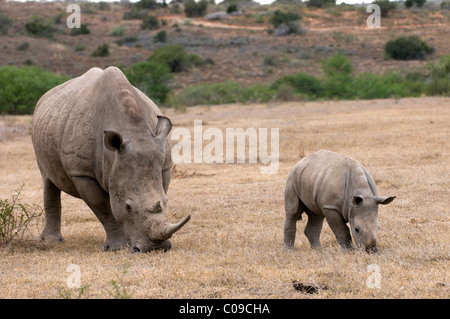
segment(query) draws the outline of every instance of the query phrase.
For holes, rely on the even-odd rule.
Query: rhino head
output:
[[[122,127],[121,132],[110,130],[104,130],[104,145],[110,152],[108,182],[109,188],[111,209],[117,221],[121,224],[126,232],[131,252],[147,252],[152,250],[161,249],[165,251],[171,248],[170,237],[190,220],[190,216],[175,224],[168,222],[166,216],[167,198],[163,183],[163,167],[166,152],[165,145],[166,138],[171,129],[171,122],[167,117],[158,116],[158,120],[155,134],[148,125],[140,132]]]
[[[386,205],[390,203],[394,200],[395,196],[391,197],[375,196],[371,194],[367,195],[358,193],[353,196],[351,204],[349,219],[352,236],[358,248],[364,248],[369,253],[373,253],[377,252],[377,234],[379,226],[378,221],[378,204]]]

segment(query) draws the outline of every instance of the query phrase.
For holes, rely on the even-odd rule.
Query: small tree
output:
[[[155,62],[141,62],[132,65],[129,69],[124,72],[130,82],[148,96],[156,103],[164,103],[167,99],[170,90],[168,83],[172,76],[167,65]]]
[[[105,44],[98,46],[91,54],[92,57],[104,57],[109,56],[109,46],[108,44]]]
[[[426,0],[406,0],[405,3],[405,7],[410,8],[415,4],[417,7],[421,8],[425,4]]]
[[[300,26],[299,21],[301,18],[298,14],[291,12],[283,12],[280,10],[276,10],[272,16],[271,16],[270,20],[275,30],[283,24],[289,29],[287,33],[290,34],[295,33],[299,33],[300,31]]]
[[[390,11],[395,9],[397,8],[397,4],[396,2],[392,2],[388,0],[377,0],[372,2],[375,4],[379,6],[380,8],[380,12],[382,17],[387,17]]]
[[[386,58],[390,58],[398,60],[406,60],[425,59],[427,55],[434,53],[434,48],[430,47],[427,43],[416,36],[410,36],[408,37],[399,37],[393,40],[388,41],[385,46],[385,54]]]
[[[322,8],[326,7],[333,6],[336,4],[336,0],[310,0],[307,4],[308,7]]]
[[[149,15],[151,16],[147,16],[142,20],[141,29],[144,29],[155,30],[159,28],[159,21],[157,17],[155,16]]]
[[[184,7],[185,5],[184,11],[187,17],[200,17],[205,15],[207,11],[208,4],[208,0],[200,0],[198,3],[194,0],[186,0]]]

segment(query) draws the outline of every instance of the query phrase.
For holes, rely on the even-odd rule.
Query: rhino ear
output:
[[[381,196],[375,196],[375,202],[378,204],[386,205],[392,202],[396,197],[396,196],[387,197]]]
[[[157,115],[158,120],[156,128],[156,137],[160,139],[165,139],[169,133],[172,127],[171,121],[166,117]]]
[[[112,151],[123,152],[125,152],[128,148],[128,141],[121,136],[120,134],[113,131],[109,131],[105,130],[104,133],[104,144],[106,148]]]

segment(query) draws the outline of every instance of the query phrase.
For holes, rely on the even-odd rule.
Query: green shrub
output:
[[[167,40],[167,32],[164,30],[160,31],[155,35],[154,41],[156,42],[160,42],[165,43]]]
[[[426,0],[406,0],[405,3],[404,2],[406,8],[411,8],[414,4],[418,7],[420,8],[423,7],[423,6],[426,2]]]
[[[322,61],[321,64],[322,70],[327,76],[346,75],[351,74],[353,70],[353,66],[351,61],[345,54],[341,53],[337,53],[331,57]]]
[[[407,37],[400,37],[393,40],[388,41],[385,46],[385,57],[394,59],[399,60],[404,60],[425,59],[427,55],[434,53],[434,48],[430,47],[427,43],[416,36],[411,36]]]
[[[450,1],[443,1],[442,3],[441,1],[440,8],[442,10],[450,10]]]
[[[145,29],[154,30],[159,28],[159,21],[157,17],[155,16],[150,16],[152,15],[148,16],[147,16],[142,19],[141,29]]]
[[[148,10],[138,8],[134,6],[131,9],[131,10],[124,12],[122,19],[127,20],[134,20],[132,19],[140,20],[145,18],[148,14]]]
[[[238,11],[238,7],[236,3],[233,3],[229,5],[228,6],[226,10],[227,13],[230,14],[234,12],[237,12]]]
[[[108,44],[105,44],[98,46],[91,54],[92,57],[104,57],[109,56],[109,46]]]
[[[90,31],[86,24],[82,24],[81,23],[80,28],[75,28],[77,27],[72,28],[70,34],[72,36],[76,36],[81,35],[90,34]]]
[[[278,79],[271,85],[271,89],[276,90],[282,85],[285,84],[289,85],[294,88],[296,92],[306,95],[311,98],[319,97],[322,93],[322,85],[319,79],[311,75],[304,73],[299,73],[296,75],[287,75],[283,76]]]
[[[245,103],[249,102],[254,103],[258,102],[263,103],[268,102],[276,98],[277,92],[264,85],[258,85],[249,87],[245,87],[233,81],[229,80],[224,82],[189,86],[178,95],[177,103],[185,106],[204,105],[229,104],[232,103]]]
[[[28,34],[33,35],[37,37],[44,37],[51,38],[53,37],[53,33],[56,32],[56,28],[52,20],[50,19],[44,19],[43,17],[32,15],[31,20],[25,23],[25,28]]]
[[[79,44],[74,47],[74,51],[77,52],[84,51],[86,49],[85,45]]]
[[[189,56],[181,45],[168,45],[154,50],[153,54],[148,58],[148,62],[155,62],[164,64],[169,67],[170,72],[180,72],[186,70],[190,65]]]
[[[443,56],[437,63],[433,63],[428,66],[430,71],[430,80],[427,89],[427,93],[431,95],[445,95],[450,96],[450,55]]]
[[[126,32],[126,27],[124,25],[120,25],[118,26],[114,26],[111,31],[110,34],[114,36],[123,36]]]
[[[396,9],[397,7],[397,3],[389,0],[377,0],[372,2],[372,3],[378,5],[380,8],[380,13],[382,17],[387,17],[390,11]]]
[[[159,4],[155,1],[157,0],[142,0],[138,2],[136,2],[134,6],[135,6],[140,9],[144,9],[155,10],[159,7]]]
[[[12,195],[12,200],[5,199],[0,201],[0,246],[5,246],[9,244],[14,240],[21,241],[23,238],[31,222],[42,215],[43,211],[39,206],[24,204],[19,201],[19,195],[23,188],[23,184],[22,186],[13,197]]]
[[[309,0],[309,2],[307,4],[308,7],[323,8],[331,6],[333,6],[336,4],[336,0]]]
[[[141,62],[132,65],[124,72],[130,82],[148,96],[156,103],[164,103],[167,99],[170,90],[168,83],[172,77],[169,68],[164,64],[153,62]]]
[[[13,22],[13,20],[8,17],[8,16],[4,14],[0,14],[0,34],[6,35],[7,34],[9,29]]]
[[[139,41],[137,40],[139,39],[135,36],[133,35],[129,35],[115,41],[116,44],[120,46],[121,46],[125,43],[130,43]]]
[[[187,0],[184,4],[184,11],[187,17],[200,17],[205,15],[207,10],[208,5],[208,1],[206,0],[200,0],[198,3],[194,0]]]
[[[32,114],[35,106],[40,97],[47,91],[69,79],[64,76],[59,76],[36,67],[28,67],[4,66],[0,68],[0,113],[5,114]]]
[[[202,105],[229,104],[239,102],[245,102],[243,96],[244,98],[245,88],[233,81],[229,80],[222,83],[217,83],[188,86],[179,96],[180,103],[187,106]]]
[[[270,22],[273,26],[274,29],[278,28],[280,25],[284,24],[289,27],[289,34],[298,33],[301,31],[299,22],[301,18],[297,13],[289,12],[282,12],[281,10],[277,9],[270,18]]]

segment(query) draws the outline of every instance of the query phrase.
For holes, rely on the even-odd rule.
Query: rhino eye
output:
[[[355,232],[358,233],[359,233],[359,228],[355,227]]]
[[[127,211],[127,212],[131,212],[132,209],[130,205],[128,204],[126,204],[125,207]]]

